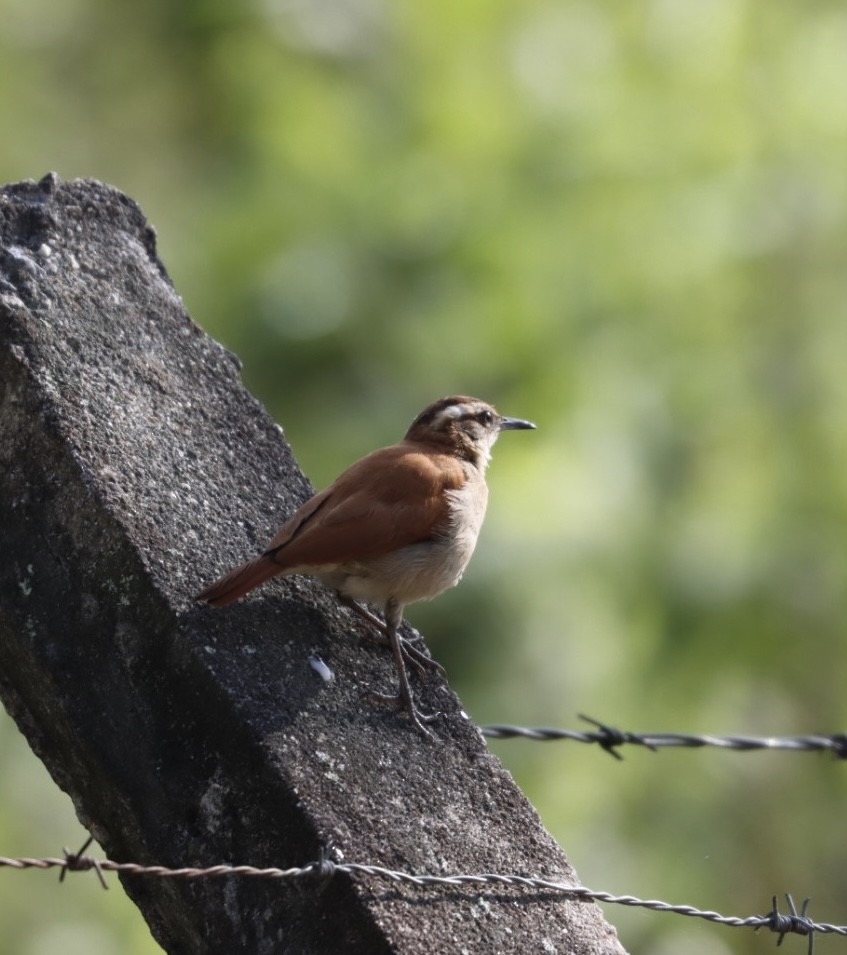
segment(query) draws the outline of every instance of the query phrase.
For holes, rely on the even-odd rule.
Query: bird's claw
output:
[[[426,737],[435,740],[437,736],[425,725],[435,721],[442,716],[441,712],[425,713],[416,706],[412,697],[403,693],[402,688],[395,694],[387,694],[369,690],[367,695],[375,701],[383,704],[392,705],[405,710],[414,726]]]
[[[416,647],[408,639],[400,637],[401,651],[406,662],[414,667],[421,678],[425,677],[428,671],[434,672],[443,678],[446,677],[446,670],[440,663],[424,652]]]

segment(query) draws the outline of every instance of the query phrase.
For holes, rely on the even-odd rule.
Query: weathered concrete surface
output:
[[[420,690],[423,705],[446,711],[437,745],[426,741],[399,715],[361,698],[363,687],[389,688],[395,679],[389,653],[359,638],[353,617],[317,586],[301,578],[274,582],[241,603],[221,611],[192,605],[192,593],[261,545],[310,489],[276,425],[241,385],[238,362],[190,320],[156,256],[154,236],[134,202],[98,182],[46,179],[0,190],[0,692],[3,702],[108,855],[116,860],[202,866],[222,861],[287,867],[305,864],[334,842],[346,859],[427,873],[499,871],[575,880],[575,875],[523,796],[439,680]],[[134,877],[124,881],[162,946],[171,953],[479,953],[506,952],[617,953],[623,951],[596,906],[498,890],[420,890],[340,877],[324,886],[238,879],[178,882]],[[335,672],[335,680],[325,684],[307,662],[316,651]]]

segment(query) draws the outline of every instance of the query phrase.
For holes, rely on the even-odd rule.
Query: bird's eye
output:
[[[493,413],[489,410],[480,411],[477,417],[480,423],[487,427],[491,425],[494,421],[494,417]]]

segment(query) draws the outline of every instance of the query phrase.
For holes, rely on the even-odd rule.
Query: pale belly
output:
[[[322,579],[351,598],[383,605],[391,597],[403,605],[422,600],[431,599],[459,582],[473,552],[475,540],[457,546],[457,542],[439,541],[412,545],[387,556],[338,568]]]

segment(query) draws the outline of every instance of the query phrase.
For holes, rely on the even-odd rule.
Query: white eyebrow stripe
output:
[[[433,422],[433,427],[438,428],[448,420],[461,418],[466,415],[473,414],[473,406],[466,404],[454,404],[441,409],[436,416]]]

